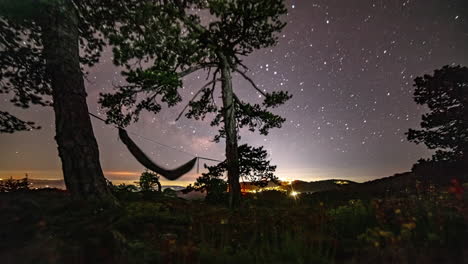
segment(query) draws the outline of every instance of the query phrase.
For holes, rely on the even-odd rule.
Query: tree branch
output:
[[[234,99],[242,108],[244,105],[242,102],[234,92],[233,95]]]
[[[201,65],[196,65],[198,66],[191,67],[187,69],[184,71],[178,73],[179,77],[182,78],[188,75],[201,69],[205,68],[205,67]]]
[[[213,74],[212,82],[212,86],[210,94],[212,102],[216,107],[216,103],[214,99],[214,92],[216,84],[216,81],[215,81],[220,70],[218,67]]]
[[[193,97],[187,104],[183,109],[178,116],[175,121],[178,121],[181,117],[185,111],[189,106],[191,102],[193,102],[200,93],[208,86],[216,82],[216,81],[220,81],[220,79],[214,79],[206,84],[198,91],[197,92]]]
[[[265,97],[268,96],[259,88],[258,87],[253,80],[249,77],[243,72],[237,69],[233,69],[236,70],[234,71],[240,74],[255,88],[259,93]]]
[[[215,64],[211,63],[204,63],[206,64],[202,64],[195,66],[189,68],[184,71],[178,73],[179,77],[182,78],[190,74],[202,69],[212,69],[210,68],[216,66]]]
[[[234,56],[234,60],[235,59],[237,64],[238,64],[244,69],[247,71],[250,69],[245,65],[244,65],[240,59],[236,56]]]

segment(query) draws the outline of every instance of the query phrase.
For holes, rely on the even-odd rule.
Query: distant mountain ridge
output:
[[[299,180],[292,181],[291,183],[283,182],[276,184],[270,181],[265,188],[261,188],[257,186],[250,182],[242,182],[241,185],[242,189],[246,191],[251,191],[263,189],[264,190],[272,189],[288,191],[293,191],[301,193],[311,193],[325,191],[334,190],[338,190],[359,184],[359,183],[353,181],[340,179],[331,179],[327,180],[313,181],[310,182]]]
[[[65,189],[65,185],[64,180],[58,179],[60,180],[44,179],[34,179],[28,178],[28,180],[31,184],[30,187],[33,188],[52,188]]]
[[[291,182],[291,187],[294,191],[302,193],[311,193],[332,190],[339,190],[350,187],[360,184],[354,181],[339,179],[331,179],[329,180],[314,181],[308,182],[298,180]]]
[[[309,182],[298,180],[292,182],[292,189],[297,192],[306,193],[318,192],[332,190],[338,190],[359,184],[350,180],[334,179],[329,180],[313,181]],[[27,180],[31,183],[30,188],[50,188],[65,189],[65,184],[63,179],[38,179],[30,178]],[[184,186],[176,185],[162,185],[163,189],[167,188],[171,188],[177,191],[181,190],[185,188]],[[244,189],[254,190],[259,188],[250,183],[244,182],[243,181],[242,185]],[[291,185],[284,186],[280,186],[271,183],[267,186],[269,187],[277,186],[281,189],[286,190],[291,190]]]
[[[30,188],[49,188],[66,189],[65,184],[63,179],[56,179],[58,180],[52,179],[39,179],[27,178],[30,183]],[[162,185],[162,189],[169,188],[173,189],[177,191],[184,189],[185,187],[177,185]]]
[[[349,192],[383,193],[388,192],[399,192],[410,189],[414,189],[417,182],[430,180],[441,181],[435,179],[445,179],[447,183],[450,178],[446,177],[418,177],[416,172],[405,172],[403,173],[398,173],[391,176],[360,183],[349,180],[339,179],[334,179],[306,182],[308,181],[298,180],[293,181],[288,184],[284,182],[278,185],[271,182],[268,184],[267,189],[275,189],[289,191],[293,191],[301,193],[309,193],[342,191]],[[31,184],[31,188],[52,188],[65,189],[65,185],[62,179],[57,180],[47,179],[32,179],[28,179]],[[241,185],[243,189],[249,191],[262,189],[249,182],[242,182]],[[162,188],[171,188],[177,191],[184,189],[184,186],[176,185],[163,185]]]

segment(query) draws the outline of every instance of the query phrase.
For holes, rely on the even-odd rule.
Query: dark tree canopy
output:
[[[101,100],[103,107],[107,109],[108,121],[126,126],[132,121],[137,121],[141,110],[157,113],[161,110],[160,101],[172,106],[182,100],[177,90],[183,86],[183,77],[199,70],[207,70],[211,81],[196,93],[195,97],[189,103],[190,108],[186,116],[191,118],[202,119],[209,113],[219,113],[212,125],[219,125],[222,120],[221,110],[215,102],[214,91],[217,84],[221,83],[221,75],[219,67],[222,62],[222,58],[226,58],[232,71],[237,72],[247,79],[265,97],[263,104],[250,104],[235,98],[237,123],[240,127],[247,126],[253,131],[258,126],[262,134],[267,134],[269,128],[280,127],[284,119],[266,110],[284,103],[291,96],[285,92],[277,92],[267,93],[260,90],[245,73],[247,69],[242,63],[242,57],[247,56],[256,49],[268,47],[277,43],[274,33],[280,31],[284,26],[279,17],[286,12],[282,0],[250,1],[166,1],[165,6],[157,3],[135,6],[132,12],[137,14],[138,20],[134,21],[125,20],[113,30],[107,30],[110,42],[114,47],[114,62],[126,68],[123,73],[129,85],[116,87],[116,92],[112,94],[103,94]],[[199,15],[190,13],[191,8],[210,12],[213,18],[207,26],[203,24]]]
[[[459,66],[445,66],[441,69],[435,70],[433,75],[426,75],[415,79],[415,84],[414,99],[417,104],[428,106],[429,112],[423,115],[420,130],[410,129],[407,133],[408,140],[412,141],[418,144],[423,143],[430,149],[437,150],[432,160],[437,161],[453,161],[466,160],[468,157],[468,68]]]
[[[42,53],[42,43],[37,24],[33,23],[31,20],[7,19],[2,11],[0,21],[0,93],[5,94],[11,94],[11,102],[16,106],[23,108],[27,108],[31,105],[50,105],[50,101],[43,97],[51,94],[49,80],[46,76],[45,67],[45,60]],[[12,133],[16,131],[22,131],[36,128],[33,122],[26,122],[11,114],[2,111],[0,114],[0,133]]]
[[[254,147],[244,144],[239,147],[238,151],[239,153],[239,158],[240,176],[243,181],[250,182],[258,186],[263,187],[267,186],[269,182],[278,182],[278,178],[274,174],[277,166],[271,165],[270,166],[270,162],[267,158],[268,154],[266,150],[262,147]],[[207,174],[212,176],[219,177],[223,177],[225,172],[227,171],[227,165],[225,160],[215,166],[211,166],[207,167],[209,171]]]
[[[279,183],[279,179],[273,174],[276,170],[276,166],[270,164],[270,162],[267,158],[268,155],[266,150],[262,147],[254,147],[244,144],[238,148],[239,155],[240,177],[244,182],[249,182],[260,187],[265,187],[271,182]],[[203,175],[197,179],[194,185],[189,185],[186,190],[187,192],[192,190],[201,191],[206,191],[208,196],[212,195],[216,196],[220,193],[226,191],[227,185],[223,179],[227,170],[227,162],[224,161],[214,166],[204,166],[209,171],[201,174]],[[207,197],[209,201],[212,197]]]
[[[148,192],[156,191],[161,192],[162,187],[160,181],[159,182],[160,177],[159,175],[150,171],[146,171],[141,174],[138,184],[141,190],[141,191]]]
[[[52,101],[50,97],[52,94],[51,77],[46,68],[46,54],[44,50],[44,28],[47,28],[54,14],[51,10],[58,6],[67,7],[66,11],[76,16],[76,22],[80,52],[79,60],[82,73],[86,74],[85,68],[93,66],[99,61],[100,55],[107,43],[103,36],[101,31],[111,27],[118,21],[125,17],[129,18],[128,7],[134,5],[133,1],[113,0],[42,0],[38,1],[32,0],[1,0],[0,5],[0,93],[12,95],[10,101],[16,106],[23,108],[28,108],[32,105],[52,106]],[[9,113],[4,112],[0,114],[0,133],[5,132],[9,133],[40,128],[39,126],[34,126],[34,122],[27,122]]]
[[[9,112],[0,111],[0,133],[13,133],[19,131],[29,131],[33,129],[37,129],[41,127],[39,127],[34,125],[34,122],[28,121],[24,121],[20,119],[15,116],[8,113]]]
[[[5,0],[0,3],[0,93],[12,95],[10,101],[16,106],[26,109],[32,105],[52,106],[51,96],[52,92],[50,75],[47,71],[43,40],[43,28],[47,26],[51,15],[50,9],[55,5],[61,4],[59,0],[40,1],[26,0],[19,1]],[[98,17],[97,13],[88,13],[89,6],[95,6],[95,1],[70,1],[73,10],[78,16],[78,30],[81,53],[80,60],[81,68],[92,66],[98,62],[101,52],[105,44],[104,39],[99,34],[95,25],[104,21],[96,22],[106,14],[102,10]],[[0,115],[2,120],[0,124],[0,132],[10,132],[40,128],[31,122],[26,122],[8,113],[2,112]],[[110,7],[105,11],[110,15]]]
[[[246,127],[251,131],[259,130],[265,136],[271,128],[280,128],[285,119],[269,110],[284,103],[292,97],[285,91],[266,92],[258,88],[254,81],[247,75],[248,69],[241,60],[257,49],[269,47],[277,43],[276,33],[280,32],[285,25],[281,20],[281,16],[287,12],[283,0],[185,0],[171,0],[147,2],[130,6],[131,14],[136,14],[135,19],[124,18],[108,30],[104,30],[114,48],[114,63],[124,67],[123,74],[126,78],[127,84],[116,88],[114,93],[102,95],[100,102],[107,112],[108,121],[123,126],[138,120],[141,111],[145,110],[156,114],[161,110],[161,101],[171,107],[182,100],[177,90],[183,86],[183,77],[200,70],[205,70],[207,75],[207,83],[197,91],[177,119],[184,115],[189,118],[201,119],[214,115],[211,125],[219,127],[219,133],[215,138],[216,142],[224,137],[226,144],[227,167],[232,205],[240,199],[238,146],[239,128]],[[237,74],[248,82],[250,86],[263,97],[263,103],[249,103],[238,97],[232,85],[232,74]]]
[[[14,179],[11,177],[8,179],[4,179],[0,180],[0,193],[5,192],[15,192],[28,191],[29,189],[30,183],[26,174],[26,177],[21,179]]]
[[[198,191],[206,193],[205,200],[209,202],[219,203],[223,203],[225,201],[226,193],[228,189],[228,185],[226,181],[218,173],[218,169],[215,167],[205,167],[210,171],[207,173],[203,173],[202,176],[198,177],[193,185],[191,184],[184,189],[182,193],[188,193],[194,191]]]
[[[24,109],[32,105],[52,106],[55,114],[55,137],[58,147],[58,152],[62,162],[62,167],[65,183],[72,196],[79,199],[100,199],[115,202],[106,184],[99,160],[99,151],[92,127],[86,102],[86,93],[83,69],[97,63],[105,42],[97,28],[111,23],[123,9],[109,1],[83,0],[2,0],[0,4],[0,93],[8,94],[13,104]],[[33,123],[25,121],[6,112],[0,112],[0,132],[12,132],[37,128]]]

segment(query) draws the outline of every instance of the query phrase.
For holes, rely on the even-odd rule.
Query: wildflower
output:
[[[456,198],[460,200],[463,198],[464,189],[463,187],[458,180],[459,179],[452,179],[451,181],[451,185],[449,188],[449,192],[455,195]]]
[[[406,229],[411,230],[415,228],[416,227],[416,223],[412,222],[408,222],[410,223],[406,223],[402,224],[402,227]]]
[[[392,235],[392,233],[387,231],[380,230],[379,233],[380,236],[385,237],[391,237]]]

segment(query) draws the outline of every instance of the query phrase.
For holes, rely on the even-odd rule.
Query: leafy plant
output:
[[[331,226],[332,229],[336,234],[338,238],[352,239],[352,240],[356,239],[358,235],[364,232],[370,226],[375,225],[375,216],[374,212],[370,206],[366,205],[363,201],[359,200],[350,200],[347,205],[340,206],[336,208],[329,211],[329,215],[332,221]]]
[[[159,182],[160,177],[159,175],[153,172],[146,170],[141,175],[138,184],[142,192],[152,192],[156,191],[161,192],[162,186],[161,188],[160,180]]]
[[[422,116],[421,130],[410,129],[407,133],[408,140],[415,142],[416,144],[423,143],[430,149],[437,150],[432,159],[437,161],[442,160],[456,161],[463,160],[468,165],[468,135],[467,131],[468,123],[468,68],[459,66],[445,66],[441,69],[435,70],[433,75],[426,75],[415,79],[415,84],[414,99],[417,104],[426,105],[430,111]]]
[[[31,188],[29,188],[30,183],[27,177],[20,179],[16,180],[11,177],[8,179],[4,180],[0,180],[0,192],[10,192],[27,191]]]

